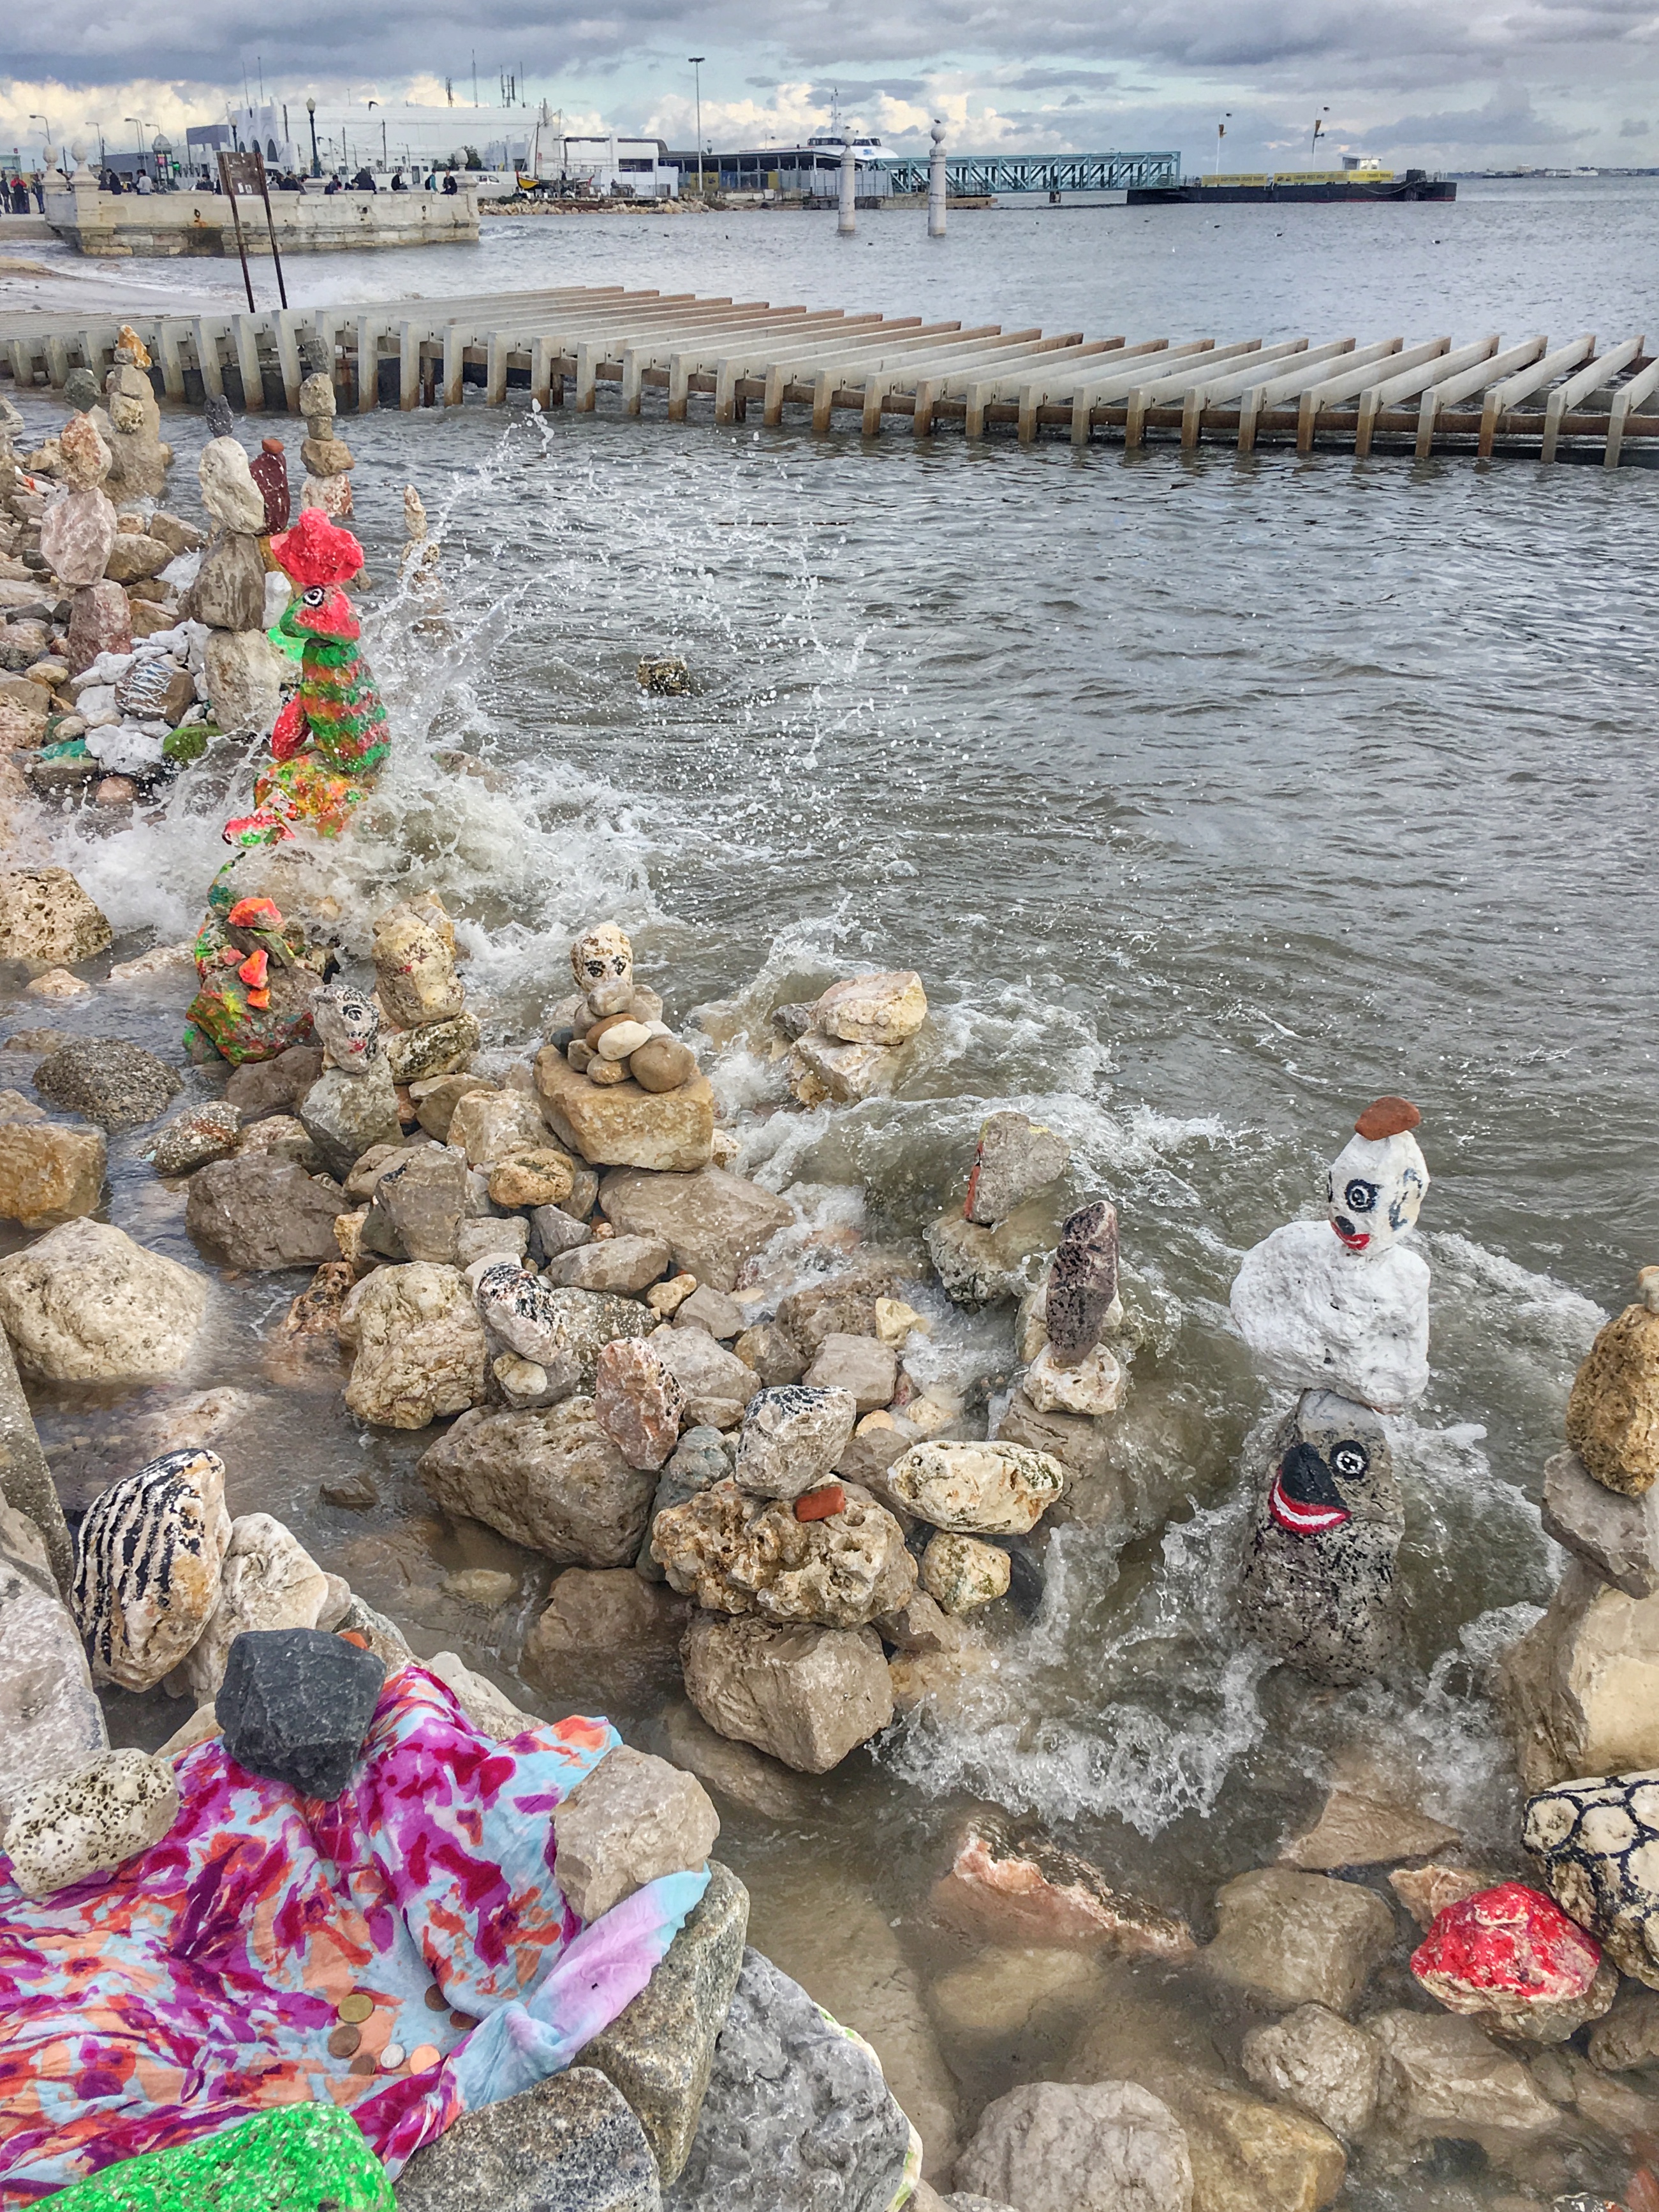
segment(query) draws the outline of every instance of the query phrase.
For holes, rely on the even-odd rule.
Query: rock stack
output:
[[[398,1103],[386,1053],[380,1043],[380,1017],[371,1000],[347,986],[332,983],[313,992],[313,1026],[324,1053],[324,1072],[306,1094],[299,1118],[331,1174],[342,1180],[374,1145],[397,1145],[403,1134]]]
[[[1545,1530],[1568,1550],[1571,1561],[1544,1615],[1503,1656],[1498,1684],[1523,1781],[1534,1790],[1586,1776],[1623,1775],[1659,1766],[1659,1268],[1648,1267],[1638,1277],[1641,1297],[1601,1328],[1579,1370],[1567,1404],[1567,1448],[1546,1467],[1542,1511]],[[1590,1832],[1612,1832],[1607,1817],[1587,1821]]]
[[[319,508],[332,520],[343,521],[353,514],[350,472],[355,463],[349,448],[335,434],[336,400],[333,383],[328,374],[318,371],[304,378],[300,389],[300,409],[307,430],[301,447],[301,460],[305,471],[300,498],[300,508]]]
[[[167,474],[173,459],[173,449],[161,440],[160,411],[149,374],[151,358],[132,328],[123,325],[118,331],[113,365],[106,376],[104,388],[108,428],[105,434],[112,452],[112,483],[128,500],[152,501],[164,496]]]
[[[219,729],[237,735],[259,735],[271,729],[280,707],[283,665],[265,636],[265,567],[260,540],[266,529],[265,499],[250,469],[247,455],[230,431],[229,410],[222,402],[209,410],[215,434],[204,447],[198,466],[202,500],[215,528],[188,601],[191,616],[208,626],[204,668],[209,701]]]
[[[903,1048],[921,1028],[928,1005],[921,976],[912,970],[859,975],[832,985],[814,1002],[778,1008],[772,1022],[791,1042],[787,1072],[792,1091],[802,1104],[851,1103],[889,1091],[905,1065]]]
[[[713,1096],[691,1051],[663,1019],[661,998],[635,978],[631,943],[618,926],[606,923],[586,931],[572,946],[571,968],[577,993],[553,1008],[553,1037],[537,1059],[536,1082],[548,1120],[560,1139],[592,1162],[679,1171],[700,1169],[713,1157]]]
[[[465,1011],[465,988],[458,971],[454,927],[437,896],[428,892],[388,909],[374,924],[372,953],[376,975],[376,995],[386,1023],[385,1044],[393,1082],[401,1085],[429,1084],[464,1071],[481,1041],[477,1019]]]
[[[1296,1409],[1271,1443],[1243,1562],[1244,1611],[1253,1628],[1281,1657],[1315,1679],[1343,1685],[1382,1669],[1397,1639],[1398,1603],[1393,1566],[1405,1525],[1387,1437],[1376,1412],[1397,1412],[1415,1402],[1427,1388],[1428,1266],[1402,1243],[1415,1225],[1430,1175],[1413,1132],[1421,1116],[1406,1100],[1385,1097],[1367,1108],[1328,1176],[1326,1221],[1297,1221],[1276,1231],[1246,1254],[1231,1290],[1231,1313],[1267,1381],[1300,1392]]]
[[[210,890],[209,910],[192,950],[201,986],[188,1008],[184,1042],[191,1057],[202,1063],[216,1055],[234,1065],[267,1060],[310,1039],[313,1030],[312,995],[335,965],[331,951],[310,944],[300,925],[288,921],[272,900],[262,896],[235,897],[223,872]]]
[[[1053,1237],[1054,1211],[1048,1198],[1070,1160],[1070,1146],[1054,1132],[1018,1112],[1006,1110],[989,1115],[981,1128],[964,1202],[933,1222],[927,1231],[927,1250],[942,1286],[953,1301],[972,1310],[1006,1297],[1023,1297],[1032,1289],[1031,1270]]]

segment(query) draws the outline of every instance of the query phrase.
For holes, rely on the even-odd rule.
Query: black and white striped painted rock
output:
[[[188,1446],[159,1455],[98,1496],[87,1513],[78,1534],[72,1598],[76,1620],[88,1648],[94,1678],[139,1692],[155,1685],[189,1653],[216,1608],[231,1522],[224,1504],[224,1463],[211,1450]]]

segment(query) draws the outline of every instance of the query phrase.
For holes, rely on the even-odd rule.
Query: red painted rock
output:
[[[102,653],[131,653],[133,641],[131,606],[125,592],[119,585],[105,580],[77,590],[73,597],[68,634],[68,665],[71,674],[81,674]]]
[[[843,1512],[846,1503],[845,1491],[839,1483],[831,1483],[801,1496],[795,1501],[794,1512],[797,1521],[807,1522],[826,1519]]]
[[[593,1395],[595,1419],[628,1466],[645,1471],[660,1468],[675,1449],[686,1402],[684,1389],[653,1346],[644,1338],[617,1339],[603,1346],[597,1357]]]
[[[1512,1881],[1479,1892],[1441,1910],[1410,1962],[1412,1972],[1426,1990],[1451,2011],[1478,2016],[1495,2032],[1532,2042],[1559,2043],[1608,2009],[1617,1989],[1619,1977],[1596,1942],[1540,1891]]]

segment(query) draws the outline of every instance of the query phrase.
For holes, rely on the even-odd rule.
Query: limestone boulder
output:
[[[656,1328],[652,1336],[653,1346],[684,1394],[684,1426],[708,1425],[723,1431],[735,1427],[761,1387],[758,1376],[703,1330]]]
[[[80,586],[74,593],[67,639],[67,665],[71,675],[80,675],[104,653],[124,654],[131,651],[134,635],[134,616],[125,589],[111,580],[102,580]]]
[[[779,1303],[775,1324],[811,1364],[824,1338],[832,1334],[874,1336],[878,1334],[876,1309],[878,1302],[893,1297],[902,1279],[897,1265],[876,1261],[796,1291]]]
[[[1040,1285],[1056,1232],[1055,1207],[1045,1194],[1024,1201],[994,1227],[982,1227],[965,1218],[957,1207],[937,1218],[925,1231],[926,1248],[941,1286],[951,1301],[972,1311],[1004,1299],[1021,1299]]]
[[[888,1470],[887,1487],[910,1513],[938,1528],[965,1534],[1025,1534],[1034,1528],[1047,1510],[1064,1495],[1066,1470],[1051,1457],[1012,1443],[925,1441],[911,1446]]]
[[[509,1153],[493,1165],[489,1172],[488,1188],[491,1202],[500,1207],[532,1210],[544,1206],[556,1207],[571,1196],[574,1187],[574,1165],[567,1154],[550,1144],[540,1143]]]
[[[1497,1694],[1524,1784],[1534,1791],[1571,1778],[1659,1766],[1659,1595],[1638,1599],[1603,1582],[1591,1568],[1575,1560],[1542,1616],[1497,1662]]]
[[[1290,2007],[1316,2002],[1344,2015],[1352,2009],[1371,1974],[1392,1947],[1395,1933],[1393,1914],[1379,1895],[1360,1885],[1279,1868],[1255,1869],[1224,1886],[1216,1898],[1218,1935],[1201,1954],[1204,1965],[1221,1979],[1249,1990],[1267,2003]]]
[[[594,1568],[629,1566],[639,1548],[656,1486],[653,1474],[629,1468],[595,1418],[592,1398],[575,1395],[548,1409],[488,1413],[459,1425],[422,1456],[418,1471],[428,1492],[444,1510],[482,1521],[507,1537],[563,1564]]]
[[[233,533],[221,538],[204,556],[186,601],[191,618],[226,631],[250,632],[264,628],[265,572],[257,538]]]
[[[1375,2116],[1381,2055],[1374,2040],[1326,2007],[1311,2003],[1299,2007],[1278,2021],[1255,2028],[1245,2038],[1242,2053],[1243,2069],[1253,2084],[1272,2098],[1293,2105],[1346,2143],[1357,2142],[1369,2131]]]
[[[226,1088],[226,1100],[239,1109],[245,1123],[251,1123],[271,1113],[292,1113],[322,1073],[323,1059],[321,1048],[314,1045],[293,1045],[268,1061],[247,1061],[232,1069]]]
[[[931,1891],[930,1907],[942,1921],[981,1942],[998,1945],[1189,1958],[1195,1948],[1190,1930],[1182,1917],[1115,1889],[1094,1863],[1044,1837],[985,1814],[969,1821],[949,1869]]]
[[[843,1458],[857,1417],[857,1403],[848,1390],[799,1383],[759,1390],[750,1401],[738,1440],[735,1471],[740,1487],[758,1497],[793,1500],[824,1483]]]
[[[54,502],[47,510],[40,526],[40,550],[60,582],[72,589],[94,586],[103,578],[117,538],[117,512],[106,494],[94,485],[74,491]]]
[[[118,531],[106,562],[105,573],[110,579],[123,585],[146,582],[159,574],[174,557],[165,544],[142,532]]]
[[[841,1512],[806,1522],[797,1518],[793,1503],[750,1498],[727,1480],[704,1489],[685,1504],[655,1516],[651,1530],[652,1548],[672,1587],[709,1611],[733,1614],[753,1613],[776,1623],[807,1622],[840,1628],[858,1628],[905,1605],[915,1587],[917,1568],[896,1521],[873,1500],[848,1498]]]
[[[1006,1595],[1012,1578],[1012,1562],[1007,1550],[972,1536],[940,1531],[930,1540],[922,1558],[921,1577],[923,1589],[947,1615],[963,1615]]]
[[[1569,1399],[1565,1423],[1567,1439],[1590,1475],[1610,1489],[1633,1497],[1646,1494],[1659,1474],[1659,1268],[1647,1268],[1640,1275],[1643,1296],[1601,1328],[1579,1371]]]
[[[1659,1489],[1633,1496],[1610,1489],[1593,1478],[1577,1453],[1568,1449],[1553,1456],[1546,1465],[1541,1516],[1546,1533],[1583,1561],[1598,1575],[1636,1599],[1659,1593]]]
[[[178,1816],[180,1800],[172,1763],[134,1749],[104,1751],[94,1762],[76,1772],[38,1784],[15,1802],[3,1837],[12,1879],[24,1894],[39,1899],[98,1873],[112,1870],[166,1835]]]
[[[544,1369],[557,1388],[592,1389],[602,1347],[619,1339],[641,1337],[653,1332],[654,1316],[635,1301],[610,1294],[553,1287],[507,1261],[476,1264],[472,1272],[476,1304],[493,1344]]]
[[[814,1027],[804,1032],[796,1042],[787,1065],[790,1087],[799,1102],[811,1107],[830,1102],[848,1105],[890,1091],[907,1057],[899,1049],[870,1043],[842,1041]]]
[[[227,1100],[213,1100],[187,1109],[168,1122],[155,1139],[150,1156],[157,1175],[167,1177],[185,1177],[210,1161],[228,1156],[234,1147],[241,1126],[240,1109]]]
[[[485,1395],[488,1360],[486,1339],[465,1277],[457,1269],[426,1262],[378,1269],[355,1285],[341,1310],[339,1340],[356,1353],[344,1395],[348,1409],[361,1420],[412,1431],[477,1405]]]
[[[107,1164],[106,1142],[100,1129],[51,1122],[15,1092],[0,1092],[0,1216],[30,1230],[50,1227],[92,1213],[100,1200]]]
[[[784,1200],[749,1181],[709,1164],[690,1174],[651,1174],[623,1167],[602,1178],[599,1201],[605,1215],[622,1233],[661,1239],[668,1245],[674,1267],[720,1291],[731,1291],[744,1262],[761,1253],[776,1233],[793,1219],[793,1210]]]
[[[222,1681],[232,1642],[245,1632],[318,1626],[332,1597],[332,1581],[283,1523],[266,1513],[254,1513],[234,1519],[222,1563],[218,1601],[204,1630],[167,1683],[171,1691],[191,1697],[198,1705],[213,1702]]]
[[[1014,2088],[989,2105],[957,2168],[958,2185],[969,2193],[1019,2206],[1019,2212],[1115,2212],[1130,2204],[1151,2212],[1189,2212],[1194,2202],[1193,2170],[1184,2132],[1166,2106],[1137,2083],[1117,2081],[1076,2085],[1042,2081]]]
[[[228,734],[244,736],[268,733],[282,705],[282,663],[261,628],[242,631],[210,630],[204,653],[204,678],[216,723]]]
[[[225,532],[256,538],[267,528],[264,499],[252,477],[246,452],[234,437],[220,436],[209,441],[203,449],[198,471],[203,504],[210,518]]]
[[[872,1630],[775,1626],[754,1617],[732,1619],[700,1612],[687,1632],[682,1652],[688,1696],[704,1720],[720,1735],[756,1746],[799,1772],[824,1773],[890,1723],[893,1711],[891,1684],[878,1639]]]
[[[602,1347],[596,1364],[593,1396],[596,1418],[630,1468],[653,1470],[662,1466],[674,1451],[686,1403],[679,1381],[668,1371],[648,1339],[617,1340]]]
[[[546,1121],[563,1145],[594,1166],[634,1167],[670,1173],[692,1173],[711,1162],[714,1134],[714,1097],[707,1079],[699,1074],[676,1091],[653,1094],[630,1080],[601,1087],[573,1069],[556,1046],[544,1046],[536,1060],[536,1083]]]
[[[416,1079],[411,1081],[410,1094],[421,1127],[441,1143],[447,1142],[454,1111],[463,1098],[475,1092],[492,1091],[496,1087],[473,1075],[458,1072]],[[391,1062],[392,1048],[388,1046],[388,1059]]]
[[[0,871],[0,958],[41,968],[71,966],[108,951],[114,939],[110,923],[68,869],[47,868]]]
[[[337,1185],[308,1176],[294,1160],[258,1151],[242,1157],[210,1161],[191,1178],[186,1196],[185,1228],[203,1251],[223,1266],[256,1272],[301,1267],[314,1267],[337,1256],[333,1223],[349,1208]]]
[[[468,1170],[463,1156],[447,1146],[417,1146],[389,1153],[373,1184],[374,1202],[385,1216],[404,1253],[411,1261],[457,1264],[459,1230],[471,1208]]]
[[[694,1288],[678,1305],[672,1316],[676,1328],[697,1327],[721,1341],[732,1341],[744,1330],[745,1316],[743,1309],[733,1297],[708,1284]],[[682,1284],[690,1279],[683,1275],[673,1279]]]
[[[450,1119],[446,1142],[463,1153],[471,1166],[489,1168],[510,1155],[541,1146],[545,1140],[546,1130],[534,1101],[519,1091],[479,1091],[468,1092],[459,1100]]]
[[[1053,1131],[1014,1110],[992,1114],[982,1125],[963,1211],[966,1220],[976,1225],[993,1228],[1027,1200],[1055,1182],[1070,1161],[1070,1146]]]
[[[481,1032],[476,1016],[464,1012],[450,1019],[404,1030],[383,1031],[382,1041],[395,1083],[404,1084],[461,1072],[481,1042]]]
[[[379,1054],[361,1074],[326,1066],[301,1103],[299,1117],[332,1176],[343,1179],[365,1152],[376,1145],[398,1143],[402,1134],[398,1097],[384,1054]]]
[[[557,1285],[626,1295],[637,1295],[658,1280],[669,1263],[668,1246],[655,1237],[623,1235],[590,1242],[547,1261],[546,1279]]]
[[[392,2193],[398,2212],[453,2212],[464,2203],[488,2204],[493,2212],[661,2212],[656,2162],[643,2129],[622,2093],[585,2059],[584,2063],[546,2077],[528,2089],[460,2113],[443,2133],[416,2150],[399,2175]]]
[[[589,1923],[645,1884],[665,1875],[704,1869],[720,1830],[719,1815],[696,1778],[654,1756],[623,1745],[608,1753],[555,1808],[553,1819],[559,1886],[580,1918]]]
[[[676,1650],[690,1612],[684,1600],[629,1568],[593,1571],[570,1567],[556,1577],[547,1605],[526,1638],[520,1664],[526,1677],[555,1687],[575,1665],[591,1667],[597,1658],[608,1664],[620,1659],[655,1660]]]
[[[147,1250],[112,1225],[82,1218],[53,1229],[24,1250],[0,1261],[0,1318],[23,1373],[41,1381],[60,1382],[148,1382],[176,1372],[191,1355],[206,1306],[207,1287],[203,1279],[164,1255]]]
[[[157,1116],[182,1086],[179,1076],[168,1064],[128,1039],[98,1037],[74,1039],[59,1046],[37,1065],[33,1080],[38,1092],[55,1103],[113,1130],[136,1127]]]
[[[1618,1969],[1651,1989],[1659,1990],[1659,1772],[1649,1769],[1568,1781],[1538,1792],[1527,1805],[1522,1833],[1524,1844],[1552,1897],[1578,1927],[1595,1937]]]
[[[0,1614],[6,1625],[0,1652],[0,1822],[25,1792],[83,1768],[107,1746],[105,1723],[76,1623],[62,1602],[45,1564],[32,1564],[0,1547]]]
[[[896,1351],[873,1336],[833,1334],[825,1335],[805,1377],[805,1384],[817,1389],[842,1391],[852,1395],[859,1416],[889,1406],[897,1387],[898,1364]]]
[[[455,1019],[464,1012],[465,994],[456,967],[453,928],[446,936],[434,913],[402,902],[375,919],[371,948],[380,1000],[391,1019],[406,1030]]]
[[[1511,2169],[1566,2127],[1564,2116],[1537,2085],[1527,2064],[1503,2050],[1474,2021],[1452,2014],[1428,2014],[1392,2008],[1369,2016],[1364,2030],[1380,2052],[1377,2120],[1393,2141],[1406,2148],[1440,2141],[1478,2143],[1495,2162]]]

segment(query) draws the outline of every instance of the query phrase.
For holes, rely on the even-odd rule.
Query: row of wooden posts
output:
[[[0,320],[0,347],[18,386],[59,386],[77,360],[102,374],[125,322],[146,343],[170,398],[205,399],[234,380],[245,410],[296,406],[308,362],[326,366],[360,412],[377,407],[388,366],[400,407],[460,404],[466,384],[482,382],[484,403],[501,405],[516,386],[539,405],[594,409],[603,386],[616,389],[624,414],[644,414],[648,393],[664,395],[670,421],[685,421],[696,394],[712,398],[717,423],[742,422],[756,404],[769,426],[804,408],[818,432],[850,410],[868,436],[898,417],[919,437],[954,422],[972,439],[1006,425],[1025,443],[1052,429],[1139,448],[1153,438],[1236,445],[1341,446],[1359,455],[1404,447],[1422,459],[1446,445],[1554,459],[1566,449],[1618,465],[1628,441],[1659,436],[1659,364],[1639,336],[1602,345],[1588,334],[1552,346],[1546,337],[1313,341],[1105,337],[713,299],[612,286],[304,309],[93,319],[21,314]]]

